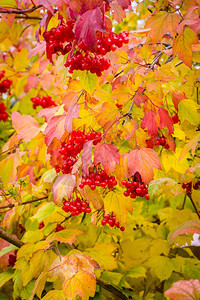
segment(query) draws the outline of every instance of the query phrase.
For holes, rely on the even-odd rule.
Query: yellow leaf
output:
[[[199,105],[198,107],[197,103],[192,100],[187,99],[180,101],[180,102],[178,106],[178,115],[180,120],[182,121],[186,120],[190,122],[193,125],[198,126],[200,120],[200,116],[198,112]]]
[[[29,53],[27,49],[25,48],[24,48],[19,52],[17,53],[14,59],[14,66],[15,70],[20,72],[25,71],[27,71],[27,68],[29,64],[28,55]]]
[[[84,232],[81,231],[76,229],[67,229],[57,232],[55,232],[49,235],[46,240],[50,243],[54,241],[58,241],[62,243],[67,243],[71,245],[76,241],[76,236],[83,234]]]
[[[107,214],[111,212],[116,216],[116,221],[117,221],[121,224],[119,225],[123,225],[126,223],[127,217],[127,212],[133,213],[132,212],[132,201],[130,197],[125,197],[122,190],[118,191],[112,191],[107,194],[104,199],[104,202],[105,214]]]
[[[97,86],[97,75],[95,74],[93,74],[85,70],[86,71],[79,71],[77,72],[78,76],[80,79],[80,83],[83,89],[86,91],[91,95],[92,95],[94,91]]]
[[[53,291],[49,291],[42,299],[43,300],[66,300],[66,298],[62,290],[51,290]]]
[[[86,255],[87,254],[97,261],[101,268],[105,270],[110,270],[110,271],[115,269],[118,267],[117,260],[112,254],[116,251],[118,247],[116,245],[109,243],[99,243],[94,246],[94,248],[89,248],[85,250]]]
[[[181,161],[179,161],[180,154],[182,150],[181,148],[176,148],[176,150],[175,152],[169,151],[163,151],[161,157],[162,164],[165,170],[165,172],[167,172],[171,169],[173,169],[179,173],[182,174],[184,174],[187,169],[189,168],[189,164],[187,160],[188,156],[187,156]]]

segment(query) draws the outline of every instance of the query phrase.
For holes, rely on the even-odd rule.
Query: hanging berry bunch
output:
[[[46,42],[46,47],[47,57],[52,63],[52,55],[61,53],[63,55],[69,53],[67,60],[65,64],[65,67],[69,68],[69,72],[71,73],[75,70],[86,70],[96,74],[100,77],[103,71],[108,69],[110,66],[110,59],[102,57],[107,53],[123,46],[123,44],[127,44],[129,40],[127,31],[117,34],[107,29],[104,34],[97,31],[96,36],[96,42],[93,48],[88,48],[82,41],[77,44],[76,45],[73,41],[75,37],[74,33],[75,21],[68,19],[65,24],[62,24],[57,27],[45,32],[43,36]]]
[[[68,142],[64,142],[58,151],[61,155],[62,161],[62,165],[61,167],[57,165],[55,167],[57,173],[61,172],[59,171],[61,170],[63,174],[68,174],[72,172],[73,166],[76,162],[78,158],[79,153],[82,151],[84,144],[85,143],[91,140],[93,140],[93,145],[95,145],[100,142],[102,138],[100,132],[93,131],[86,134],[82,131],[78,130],[72,132],[68,140]]]
[[[137,172],[136,172],[132,178],[128,180],[123,180],[122,182],[122,186],[123,184],[126,188],[126,191],[124,192],[124,196],[127,197],[129,196],[134,199],[138,196],[141,197],[145,197],[148,201],[149,199],[148,188],[142,181],[141,175]]]
[[[186,190],[186,194],[191,194],[192,190],[193,187],[194,190],[198,190],[200,186],[200,180],[197,180],[195,184],[192,184],[192,182],[184,183],[182,184],[182,188]]]
[[[0,94],[8,92],[12,83],[12,81],[7,79],[4,79],[4,80],[0,82]],[[3,70],[2,72],[1,70],[0,76],[0,80],[2,80],[4,78],[5,74],[5,70]]]
[[[36,109],[36,107],[40,105],[41,106],[44,108],[47,108],[52,106],[56,106],[55,102],[53,100],[50,96],[45,96],[41,97],[32,97],[31,100],[33,103],[33,108]]]
[[[111,227],[113,227],[120,228],[120,230],[123,231],[125,230],[125,227],[121,226],[121,228],[120,226],[119,222],[116,222],[116,218],[113,213],[113,212],[109,214],[103,216],[103,219],[101,223],[103,226],[107,225]]]
[[[82,181],[79,185],[79,186],[82,190],[84,187],[85,186],[89,186],[91,190],[95,190],[97,186],[98,186],[105,189],[106,188],[111,189],[115,186],[117,185],[117,180],[116,182],[115,176],[109,176],[106,172],[106,171],[101,169],[101,166],[97,165],[99,166],[95,166],[95,168],[90,168],[90,171],[88,176],[83,177]],[[96,170],[96,171],[93,170],[97,169]]]
[[[90,208],[88,203],[79,197],[75,197],[73,200],[73,198],[68,200],[64,200],[63,203],[62,209],[66,212],[71,214],[71,216],[76,216],[81,214],[82,213],[89,213],[91,212],[91,208]]]
[[[5,122],[6,121],[8,117],[8,113],[6,111],[6,107],[3,102],[0,102],[0,120],[4,121]]]

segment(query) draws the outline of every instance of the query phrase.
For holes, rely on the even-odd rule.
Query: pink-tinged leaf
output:
[[[192,44],[194,44],[198,43],[198,39],[197,35],[194,31],[189,28],[186,27],[183,33],[184,34],[179,35],[174,41],[173,46],[173,56],[179,55],[178,56],[178,58],[183,61],[184,64],[191,68],[192,64]]]
[[[144,183],[147,184],[152,180],[153,180],[154,175],[153,170],[153,168],[161,169],[161,165],[157,153],[153,150],[149,148],[143,148],[141,149],[131,150],[128,155],[128,167],[129,173],[132,177],[136,172],[139,172],[141,176]]]
[[[49,63],[49,60],[46,58],[45,58],[41,60],[39,64],[39,73],[41,73],[42,74],[44,70]]]
[[[134,103],[139,107],[141,103],[145,103],[148,99],[148,98],[144,93],[143,95],[143,90],[145,89],[138,88],[138,92],[135,96],[134,99]]]
[[[46,122],[48,123],[51,118],[55,116],[56,113],[60,107],[61,106],[58,106],[50,108],[42,109],[40,111],[37,115],[37,117],[44,117]]]
[[[36,89],[39,83],[39,80],[37,76],[35,75],[30,75],[27,79],[27,83],[25,87],[24,88],[25,93],[28,93],[29,90],[33,88],[34,88]]]
[[[158,128],[158,120],[156,118],[157,113],[154,111],[147,111],[142,120],[141,124],[141,128],[143,129],[147,128],[148,129],[148,133],[153,136],[157,134]]]
[[[187,25],[194,31],[195,31],[197,35],[199,32],[200,24],[200,20],[198,12],[199,6],[192,6],[187,9],[186,14],[185,14],[183,19],[178,26],[177,31],[180,34],[182,34],[185,27],[185,25]]]
[[[34,118],[29,115],[23,116],[19,113],[17,112],[13,112],[11,117],[13,126],[15,129],[18,135],[19,140],[20,139],[22,139],[26,142],[30,141],[33,138],[40,132],[40,127],[38,123]]]
[[[94,151],[94,164],[96,164],[101,163],[105,171],[109,174],[113,173],[115,169],[115,165],[118,164],[119,166],[120,157],[118,148],[114,145],[110,144],[106,144],[98,143]]]
[[[123,8],[121,9],[126,9],[130,6],[128,5],[131,5],[131,1],[129,0],[117,0],[118,4]]]
[[[169,132],[169,134],[173,134],[174,133],[174,129],[172,119],[169,115],[167,110],[162,108],[159,108],[158,111],[160,119],[160,128],[162,128],[167,127]]]
[[[17,15],[13,14],[5,14],[7,13],[3,14],[5,13],[1,14],[1,17],[2,21],[3,21],[9,25],[9,27],[11,27],[15,19],[15,16]]]
[[[29,58],[33,56],[34,56],[39,53],[39,57],[40,55],[41,57],[46,50],[46,42],[44,41],[42,41],[38,43],[36,47],[31,50],[30,50],[29,54]]]
[[[38,0],[37,3],[38,1],[38,5],[42,5],[43,6],[53,14],[54,14],[54,10],[52,6],[53,3],[54,5],[54,1],[50,0]]]
[[[91,163],[92,165],[92,159],[91,161],[92,154],[93,142],[92,140],[87,142],[86,142],[83,147],[83,151],[81,156],[82,164],[83,164],[82,169],[83,175],[88,175],[88,167]]]
[[[183,234],[192,233],[200,234],[200,220],[198,219],[194,219],[192,220],[186,221],[186,222],[177,227],[174,231],[170,233],[168,237],[168,241],[169,241],[172,245],[177,237],[178,236]]]
[[[96,7],[95,9],[89,10],[82,15],[77,22],[75,28],[75,38],[77,39],[78,43],[82,41],[85,45],[87,48],[92,49],[96,44],[96,31],[105,32],[100,8]]]
[[[118,22],[120,22],[125,18],[126,14],[125,12],[120,5],[119,5],[117,0],[113,0],[110,5],[113,16],[114,19]]]
[[[73,91],[70,91],[66,93],[65,94],[62,98],[62,102],[65,106],[64,107],[65,111],[67,111],[72,107],[74,106],[77,101],[78,95],[77,97],[77,92]]]
[[[76,182],[75,177],[74,175],[65,174],[63,175],[58,176],[55,182],[52,187],[53,197],[54,202],[58,205],[61,205],[63,198],[65,197],[69,198],[71,195],[74,189],[75,183]]]
[[[187,281],[188,280],[183,280],[173,283],[172,287],[166,291],[165,290],[165,295],[169,297],[173,300],[198,300],[200,297],[200,281],[196,279],[194,279]]]
[[[55,77],[53,76],[55,75],[43,73],[40,77],[40,81],[41,87],[45,90],[47,90],[51,88],[52,87],[52,83]]]
[[[180,154],[179,161],[183,159],[187,153],[191,150],[192,155],[194,156],[195,152],[195,150],[197,146],[200,141],[200,134],[199,134],[193,138],[189,143],[184,146]]]
[[[45,142],[47,145],[48,146],[52,141],[55,137],[59,140],[61,140],[62,136],[64,135],[65,129],[65,116],[63,115],[58,115],[60,116],[55,116],[50,119],[44,132],[46,134],[45,138]]]
[[[186,97],[184,94],[180,94],[178,93],[172,92],[172,100],[175,108],[178,112],[178,106],[179,102],[187,98]]]
[[[65,128],[67,131],[67,132],[71,133],[72,131],[73,119],[75,118],[79,118],[79,105],[77,104],[72,107],[71,106],[67,112],[65,119]]]

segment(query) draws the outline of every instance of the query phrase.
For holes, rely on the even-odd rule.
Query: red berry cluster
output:
[[[36,109],[36,107],[40,105],[44,108],[47,108],[52,106],[56,106],[55,102],[54,102],[50,96],[43,96],[42,98],[38,97],[32,97],[31,100],[33,103],[33,108]]]
[[[104,188],[112,189],[113,187],[117,185],[117,181],[116,181],[114,176],[108,176],[105,170],[99,170],[94,173],[90,173],[89,175],[84,177],[79,185],[79,186],[82,190],[87,184],[89,186],[91,190],[95,190],[97,186]]]
[[[129,35],[128,31],[124,31],[121,33],[117,34],[113,32],[109,32],[111,33],[107,36],[102,37],[98,39],[97,40],[97,46],[94,53],[104,55],[109,52],[111,51],[115,51],[118,47],[119,48],[123,46],[123,44],[128,44],[129,40],[128,35]]]
[[[182,186],[183,189],[186,189],[186,194],[190,194],[192,191],[192,187],[194,190],[198,190],[200,186],[200,180],[199,180],[194,184],[192,184],[192,182],[187,183],[183,183]]]
[[[55,167],[57,173],[59,173],[61,169],[63,174],[68,174],[72,171],[74,163],[75,164],[76,163],[78,154],[80,153],[83,148],[84,143],[85,143],[90,140],[93,140],[93,145],[95,145],[101,141],[102,137],[100,132],[93,131],[89,133],[85,134],[83,131],[77,130],[72,132],[69,138],[67,143],[63,143],[58,151],[61,155],[63,161],[62,168],[57,165]]]
[[[8,113],[4,110],[6,110],[6,107],[3,102],[0,102],[0,120],[3,120],[5,122],[6,121],[8,117]]]
[[[8,262],[8,266],[9,266],[13,267],[16,261],[16,258],[18,250],[15,250],[14,253],[14,255],[12,254],[9,255]]]
[[[148,192],[148,188],[142,181],[140,174],[137,171],[131,180],[124,180],[122,181],[122,185],[123,185],[128,189],[124,192],[124,196],[127,197],[129,196],[134,199],[138,196],[143,197],[144,197],[148,200],[150,199],[149,196]]]
[[[82,213],[89,213],[91,212],[91,208],[90,208],[88,203],[87,202],[82,200],[80,197],[77,197],[73,200],[65,200],[63,201],[63,205],[62,209],[66,212],[68,213],[69,211],[71,214],[71,216],[76,216]]]
[[[114,213],[109,213],[111,214],[104,215],[103,219],[101,223],[103,226],[108,225],[111,227],[116,227],[121,229],[119,230],[124,231],[125,229],[126,228],[122,226],[120,227],[119,222],[116,222],[116,217],[112,214]]]
[[[1,82],[0,83],[0,94],[5,93],[9,90],[12,83],[12,81],[7,79],[5,79]],[[0,76],[0,80],[2,80],[5,75],[5,70],[3,70],[2,72],[1,70]]]
[[[74,39],[74,31],[73,33],[74,21],[72,20],[67,20],[65,24],[60,25],[56,28],[52,28],[50,31],[46,31],[43,35],[46,42],[46,47],[47,57],[52,63],[52,55],[61,52],[62,55],[64,55],[70,51],[72,47],[72,42]]]
[[[96,73],[99,78],[101,76],[103,71],[108,69],[110,66],[110,60],[102,57],[95,56],[91,56],[87,54],[84,54],[78,51],[67,61],[66,60],[65,67],[69,67],[69,73],[73,73],[74,70],[87,70],[91,72],[92,73]]]
[[[165,137],[159,137],[156,142],[156,145],[160,145],[164,147],[166,147],[164,148],[168,150],[170,148],[168,144],[167,145]]]

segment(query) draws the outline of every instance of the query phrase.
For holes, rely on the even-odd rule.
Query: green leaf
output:
[[[11,246],[8,246],[4,248],[0,251],[0,257],[7,253],[17,249],[19,248],[13,245],[9,245]]]
[[[0,274],[0,287],[1,287],[8,281],[13,278],[14,273],[13,270],[9,269],[6,269],[8,270]]]
[[[29,219],[37,219],[39,223],[40,222],[42,221],[46,218],[52,214],[53,214],[56,208],[56,205],[52,202],[48,202],[50,203],[47,203],[38,209],[37,213],[32,217]]]
[[[89,73],[91,72],[84,70],[86,71],[78,71],[78,76],[83,89],[91,95],[92,95],[94,91],[97,86],[97,75],[95,74]]]
[[[153,257],[149,262],[150,263],[149,265],[151,268],[152,273],[153,273],[162,281],[167,279],[171,276],[174,269],[174,265],[173,261],[171,261],[168,257],[162,256],[155,256],[157,257]]]
[[[192,125],[198,126],[200,119],[200,117],[198,111],[198,106],[193,100],[185,99],[187,100],[181,100],[178,106],[178,115],[180,120],[183,121],[185,120],[189,121]]]

